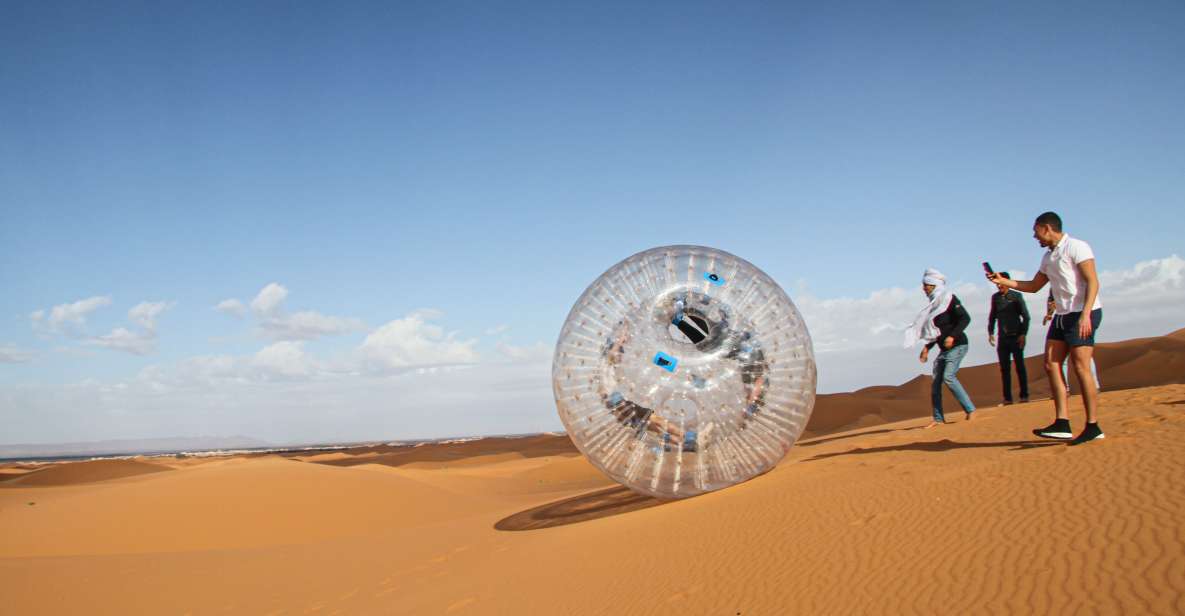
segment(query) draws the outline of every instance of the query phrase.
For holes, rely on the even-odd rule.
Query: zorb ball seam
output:
[[[636,492],[663,498],[683,498],[737,484],[772,469],[786,454],[805,428],[814,404],[817,376],[811,340],[800,313],[780,286],[757,267],[730,253],[708,247],[681,245],[649,249],[622,260],[596,279],[574,304],[562,328],[553,358],[552,381],[559,416],[576,447],[601,471]]]

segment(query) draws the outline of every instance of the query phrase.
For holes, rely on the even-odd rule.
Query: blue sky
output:
[[[0,413],[8,442],[246,432],[270,439],[374,438],[555,428],[544,358],[567,311],[585,286],[617,260],[655,245],[696,242],[734,252],[763,268],[818,317],[821,385],[833,391],[911,375],[910,354],[880,355],[858,312],[842,327],[825,321],[839,301],[875,321],[894,313],[870,300],[893,288],[913,292],[924,267],[937,266],[956,281],[979,282],[979,261],[1032,272],[1041,256],[1028,232],[1033,216],[1050,208],[1063,214],[1071,233],[1089,240],[1115,282],[1151,275],[1160,289],[1178,290],[1185,170],[1185,9],[1178,2],[1034,7],[1030,4],[879,3],[771,4],[353,3],[332,6],[48,3],[9,4],[0,27],[0,351]],[[205,383],[214,398],[146,397],[103,401],[95,412],[65,409],[71,390],[143,386],[156,371],[183,375],[193,357],[231,358],[244,364],[276,342],[320,365],[346,365],[369,335],[397,320],[435,352],[522,383],[531,392],[495,403],[511,420],[473,401],[451,406],[432,378],[393,373],[417,367],[405,359],[363,382],[325,383],[297,370],[259,376],[254,399]],[[337,387],[379,393],[350,402],[360,415],[313,411],[289,428],[298,372],[315,381],[330,401]],[[1109,335],[1155,335],[1185,325],[1179,317],[1144,319],[1171,299],[1144,291],[1132,295],[1132,321]],[[236,317],[212,308],[227,298],[248,304],[271,282],[288,290],[278,309]],[[30,315],[89,298],[110,298],[55,330]],[[389,399],[390,378],[442,411],[419,417]],[[314,313],[312,329],[278,334],[275,325],[299,312]],[[823,350],[875,358],[887,371],[856,370],[859,361]],[[96,343],[122,327],[133,346]],[[458,387],[497,386],[470,376],[453,375]],[[127,314],[142,302],[155,307],[146,321]],[[257,406],[233,407],[216,393]]]

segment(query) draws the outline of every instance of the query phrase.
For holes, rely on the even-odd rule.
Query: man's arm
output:
[[[997,317],[997,303],[995,299],[995,294],[989,300],[991,304],[987,329],[990,337],[994,334]]]
[[[1004,285],[1022,292],[1035,293],[1041,290],[1048,282],[1048,277],[1042,272],[1037,272],[1033,279],[1026,281],[1012,280],[1002,277],[997,273],[987,274],[987,278],[994,284]]]
[[[1079,320],[1079,336],[1085,338],[1092,334],[1093,328],[1090,317],[1091,312],[1098,294],[1099,285],[1094,258],[1080,262],[1077,266],[1079,275],[1085,278],[1087,282],[1087,291],[1083,306],[1082,316]]]
[[[1083,310],[1084,314],[1089,314],[1093,310],[1094,303],[1097,298],[1099,287],[1099,283],[1097,275],[1095,260],[1090,259],[1077,264],[1078,274],[1087,280],[1087,288],[1086,297],[1084,301]]]

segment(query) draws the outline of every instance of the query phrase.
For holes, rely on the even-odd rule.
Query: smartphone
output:
[[[984,269],[987,274],[992,274],[995,272],[994,271],[990,265],[990,263],[985,261],[982,265]]]

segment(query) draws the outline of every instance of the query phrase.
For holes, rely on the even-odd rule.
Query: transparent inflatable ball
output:
[[[788,452],[809,421],[816,394],[816,368],[810,336],[797,307],[775,281],[754,265],[730,253],[706,247],[684,245],[653,248],[622,260],[596,279],[574,304],[562,328],[553,358],[553,387],[560,418],[578,449],[606,475],[637,492],[662,498],[684,498],[740,483],[771,469]]]

